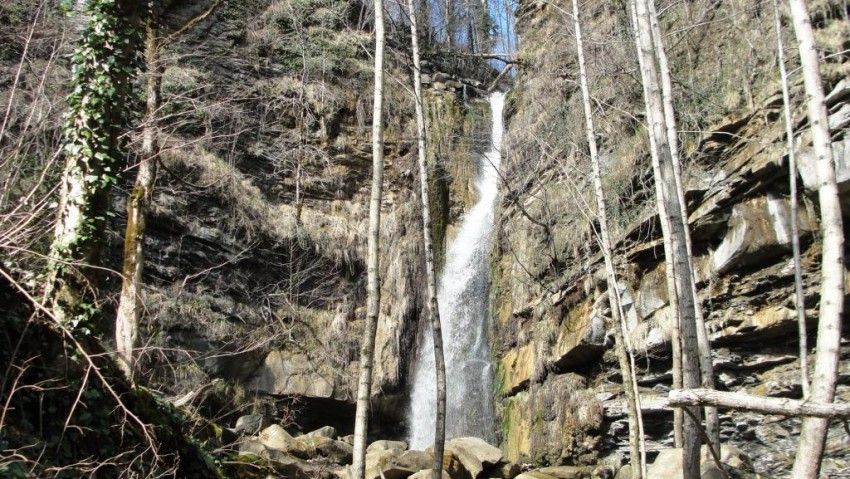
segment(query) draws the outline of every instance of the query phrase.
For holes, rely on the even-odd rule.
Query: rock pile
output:
[[[255,417],[246,416],[236,421],[246,435],[239,444],[238,461],[256,467],[259,461],[268,469],[289,478],[348,479],[353,449],[353,435],[339,437],[333,427],[326,426],[308,433],[294,436],[277,424],[266,427],[254,435],[243,426],[259,424]],[[529,464],[517,464],[506,459],[502,450],[477,437],[460,437],[446,441],[442,479],[613,479],[630,477],[631,465],[625,464],[619,454],[612,455],[595,465],[563,465],[535,468]],[[366,479],[432,479],[433,449],[420,450],[410,449],[405,441],[379,440],[369,444],[366,453]],[[664,449],[648,467],[649,478],[681,478],[681,449]],[[720,454],[724,469],[734,477],[755,478],[751,462],[745,453],[733,447],[724,446]],[[708,451],[703,447],[703,478],[723,477]]]

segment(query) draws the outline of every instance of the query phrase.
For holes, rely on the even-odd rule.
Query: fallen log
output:
[[[686,390],[671,390],[668,395],[667,402],[670,407],[701,406],[715,406],[719,408],[750,411],[766,414],[789,416],[803,416],[827,418],[850,418],[850,404],[830,404],[782,398],[772,398],[753,395],[737,392],[726,392],[709,389],[688,389]]]

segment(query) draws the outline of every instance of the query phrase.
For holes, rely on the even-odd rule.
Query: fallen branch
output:
[[[828,418],[850,418],[850,405],[844,404],[830,404],[780,398],[771,398],[736,392],[725,392],[708,389],[690,389],[686,390],[670,390],[667,400],[669,407],[700,406],[715,406],[721,408],[751,411],[766,414],[771,414],[787,416],[802,416]]]
[[[501,61],[507,64],[514,64],[519,62],[514,55],[506,53],[461,53],[460,56],[478,58]]]
[[[488,88],[486,92],[491,93],[495,89],[498,84],[507,73],[512,69],[514,65],[513,63],[510,63],[505,65],[505,66]]]

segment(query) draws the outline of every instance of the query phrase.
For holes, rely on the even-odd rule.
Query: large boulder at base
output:
[[[396,452],[400,453],[408,449],[407,443],[403,441],[379,440],[370,444],[367,448],[367,453],[375,451],[387,450]]]
[[[546,474],[536,470],[532,471],[525,472],[515,477],[515,479],[558,479],[553,476]]]
[[[241,456],[254,455],[252,456],[262,457],[266,450],[266,448],[260,440],[255,438],[246,438],[240,442],[238,455]]]
[[[324,426],[320,428],[305,434],[305,436],[319,436],[326,437],[334,440],[337,436],[337,431],[334,427],[330,426]]]
[[[408,477],[408,479],[434,479],[434,474],[432,469],[424,469],[426,470],[421,470]],[[443,469],[441,479],[451,479],[448,473]]]
[[[308,462],[294,457],[287,453],[277,450],[271,449],[267,449],[264,457],[273,462],[274,470],[282,477],[294,479],[312,479],[316,477],[314,469]]]
[[[538,471],[549,476],[559,479],[588,479],[592,477],[592,468],[579,466],[553,466],[539,469]]]
[[[625,464],[618,470],[615,476],[615,479],[631,479],[631,464]]]
[[[501,465],[496,472],[491,474],[502,479],[513,479],[519,475],[521,471],[520,467],[517,463],[509,462]]]
[[[391,468],[401,470],[408,471],[412,474],[419,471],[433,466],[433,454],[424,451],[414,450],[409,450],[402,453],[392,461]]]
[[[366,479],[380,479],[383,471],[389,467],[407,448],[407,443],[400,441],[393,441],[381,440],[370,444],[367,448],[365,461],[366,463],[366,471],[365,475]]]
[[[266,448],[283,451],[287,451],[294,438],[281,426],[276,424],[268,427],[259,433],[259,440]]]
[[[479,438],[473,437],[461,437],[449,440],[446,444],[446,451],[453,453],[457,458],[472,478],[477,478],[482,471],[490,466],[494,466],[502,461],[503,455],[500,449]]]
[[[234,433],[238,434],[242,433],[252,435],[258,433],[262,426],[263,420],[263,416],[259,414],[251,414],[240,416],[237,420],[233,430]]]
[[[683,479],[682,462],[682,448],[662,450],[652,464],[648,466],[647,472],[648,478]],[[725,465],[745,473],[752,471],[751,463],[744,453],[735,447],[723,445],[721,449],[721,462]],[[715,476],[720,473],[706,446],[701,447],[701,477],[707,479]]]
[[[288,452],[297,457],[308,459],[319,457],[324,457],[337,464],[349,463],[353,455],[353,447],[345,442],[335,440],[325,436],[306,434],[293,439],[287,449]]]

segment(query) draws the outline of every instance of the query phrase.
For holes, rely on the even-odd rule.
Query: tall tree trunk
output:
[[[573,17],[584,113],[586,124],[586,134],[590,155],[594,188],[597,206],[597,217],[599,224],[599,235],[606,271],[608,295],[612,316],[617,355],[619,361],[628,411],[629,425],[629,439],[632,468],[630,476],[634,479],[641,479],[643,475],[643,465],[645,461],[645,448],[641,447],[643,440],[643,432],[639,420],[640,410],[636,402],[639,395],[635,373],[629,360],[625,338],[628,333],[623,317],[607,221],[607,207],[601,177],[587,75],[578,5],[578,0],[572,0]]]
[[[454,27],[453,16],[453,11],[452,4],[453,0],[444,0],[444,19],[445,39],[447,47],[451,49],[453,45],[453,31]]]
[[[803,0],[790,0],[790,10],[798,43],[807,102],[808,117],[811,127],[817,177],[823,243],[820,306],[814,372],[808,399],[814,402],[831,403],[834,398],[837,375],[844,294],[844,238],[840,203],[836,184],[827,114],[813,33],[806,5]],[[818,474],[829,423],[829,419],[809,417],[803,420],[798,450],[792,472],[793,479],[815,478]]]
[[[681,343],[679,339],[678,300],[674,285],[668,280],[667,287],[669,303],[673,323],[671,338],[672,362],[672,385],[674,389],[682,389]],[[670,242],[666,241],[670,234],[669,222],[665,220],[667,216],[664,198],[660,191],[656,190],[656,206],[658,211],[662,233],[664,254],[666,259],[672,258],[673,255]],[[645,60],[641,54],[641,41],[638,28],[636,0],[631,0],[629,4],[631,20],[634,32],[639,69],[642,77],[644,76]],[[682,438],[683,410],[674,408],[674,447],[682,447]],[[652,162],[654,177],[660,177],[659,169],[658,146],[655,138],[650,132],[649,137],[650,153]],[[674,276],[673,262],[665,259],[665,274],[668,279]],[[649,92],[646,81],[642,78],[642,88],[645,99],[649,96]]]
[[[355,422],[352,471],[353,479],[365,479],[365,460],[375,342],[380,302],[379,252],[380,222],[383,175],[383,101],[384,79],[384,46],[385,42],[383,0],[374,0],[375,31],[374,78],[372,133],[373,174],[370,204],[368,239],[367,277],[367,317],[362,340]]]
[[[671,256],[664,258],[668,265],[668,290],[672,305],[675,299],[677,308],[673,312],[677,319],[681,349],[682,384],[686,388],[697,388],[701,380],[695,312],[695,301],[692,285],[692,277],[681,205],[676,190],[676,180],[668,142],[661,87],[658,76],[656,52],[653,45],[649,2],[654,0],[636,0],[637,35],[641,44],[637,54],[642,57],[641,66],[650,136],[655,138],[653,160],[657,194],[664,203],[662,222],[668,225],[665,243],[669,243]],[[698,478],[700,473],[700,432],[699,409],[694,408],[682,421],[683,474],[685,479]]]
[[[792,251],[794,267],[795,283],[795,298],[798,326],[801,384],[804,398],[808,397],[809,393],[808,366],[808,347],[805,308],[805,299],[803,288],[798,213],[796,153],[794,142],[793,122],[787,72],[785,65],[784,49],[782,36],[779,4],[778,0],[774,0],[774,23],[777,45],[777,60],[780,73],[783,99],[783,116],[785,125],[789,162],[790,210]]]
[[[119,135],[126,124],[134,74],[139,33],[138,22],[140,11],[136,1],[124,0],[92,0],[86,6],[88,20],[73,58],[73,93],[68,97],[70,112],[65,128],[65,167],[61,185],[57,221],[50,250],[44,301],[57,319],[73,328],[81,325],[85,329],[98,328],[93,321],[99,309],[96,299],[100,278],[97,267],[109,208],[109,192],[123,166],[125,156],[119,141]]]
[[[146,106],[142,136],[141,158],[135,183],[127,202],[127,223],[124,240],[123,279],[115,326],[115,337],[119,366],[132,382],[135,369],[134,349],[137,341],[138,327],[142,309],[141,298],[143,284],[142,277],[144,265],[144,241],[146,230],[146,216],[150,206],[156,174],[158,148],[157,113],[160,102],[160,87],[162,70],[159,57],[158,31],[153,13],[150,12],[146,21],[145,33],[146,93]]]
[[[414,0],[407,0],[410,17],[410,28],[413,65],[413,75],[418,144],[418,160],[422,217],[423,244],[425,253],[426,276],[428,295],[428,312],[432,329],[435,362],[436,384],[436,408],[434,446],[434,478],[440,478],[442,469],[445,441],[446,399],[446,376],[442,334],[437,292],[437,285],[430,205],[429,180],[427,170],[426,128],[422,95],[418,28]]]
[[[668,142],[676,185],[676,192],[680,207],[680,213],[684,227],[688,266],[691,273],[691,288],[694,299],[694,307],[702,387],[713,389],[715,385],[711,348],[702,308],[696,286],[696,277],[692,260],[693,256],[687,208],[681,172],[676,115],[673,104],[673,93],[670,69],[656,10],[654,1],[648,1],[653,40],[658,59],[665,119],[667,130]],[[717,409],[712,406],[705,406],[706,433],[712,445],[719,454],[720,448],[720,430]]]

